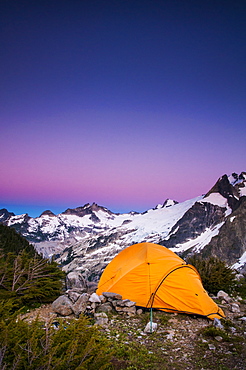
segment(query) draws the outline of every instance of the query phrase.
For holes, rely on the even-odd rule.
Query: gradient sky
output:
[[[37,216],[46,209],[56,212],[94,202],[115,212],[144,211],[169,198],[183,201],[206,193],[223,174],[246,171],[246,8],[245,1],[209,0],[180,0],[158,1],[132,0],[116,1],[70,0],[48,1],[0,0],[0,207],[18,214],[22,213]]]

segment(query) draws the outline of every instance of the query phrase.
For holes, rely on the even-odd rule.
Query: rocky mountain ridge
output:
[[[26,214],[17,216],[4,209],[0,210],[0,222],[14,228],[33,244],[37,250],[46,257],[53,255],[66,272],[77,270],[81,271],[86,278],[92,280],[97,280],[106,266],[118,252],[132,244],[146,241],[161,244],[175,252],[184,258],[188,255],[198,253],[207,256],[211,254],[223,259],[230,265],[238,268],[243,266],[246,262],[246,171],[239,174],[223,175],[205,195],[180,203],[168,199],[161,205],[142,213],[131,212],[126,214],[116,214],[105,208],[94,203],[68,210],[55,216],[51,211],[46,211],[36,218],[31,218]]]

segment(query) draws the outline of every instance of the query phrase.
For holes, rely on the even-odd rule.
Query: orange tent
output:
[[[120,252],[108,265],[105,269],[101,277],[98,285],[97,294],[99,295],[105,292],[112,292],[121,294],[123,299],[129,299],[135,302],[137,306],[160,309],[169,312],[176,312],[202,315],[212,319],[224,317],[224,313],[208,295],[202,285],[201,279],[199,274],[193,266],[188,264],[173,252],[162,246],[151,243],[139,243],[131,246]]]

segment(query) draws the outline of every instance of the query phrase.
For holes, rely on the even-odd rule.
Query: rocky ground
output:
[[[246,342],[245,323],[235,320],[231,321],[229,320],[225,321],[225,330],[222,331],[214,328],[211,322],[203,318],[199,318],[189,317],[185,315],[173,315],[159,312],[154,314],[154,321],[158,323],[158,328],[156,332],[152,334],[145,334],[143,330],[144,326],[143,317],[125,320],[123,321],[118,318],[111,321],[108,329],[104,329],[108,332],[108,336],[129,345],[140,345],[140,356],[143,347],[147,350],[150,357],[151,366],[147,367],[142,367],[138,360],[136,368],[155,369],[207,369],[246,369],[245,357],[246,353]],[[146,321],[146,313],[144,319]]]
[[[148,369],[169,370],[173,369],[202,370],[220,369],[221,370],[238,369],[242,370],[246,368],[246,301],[237,302],[241,312],[231,312],[231,305],[220,299],[220,303],[226,315],[226,319],[222,320],[223,329],[214,326],[213,322],[205,318],[190,316],[183,314],[173,314],[157,311],[153,312],[153,322],[157,323],[157,330],[152,333],[143,332],[150,318],[150,312],[144,312],[129,316],[126,314],[113,312],[107,313],[107,322],[99,327],[103,335],[112,341],[112,345],[115,349],[115,355],[112,363],[114,369]],[[46,305],[25,314],[21,318],[28,321],[32,321],[38,316],[41,321],[53,323],[59,320],[51,305]],[[77,319],[73,315],[61,318],[64,320]],[[95,324],[95,318],[91,318],[91,325]]]

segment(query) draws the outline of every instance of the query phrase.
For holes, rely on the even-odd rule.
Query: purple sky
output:
[[[148,1],[124,0],[14,1],[2,0],[0,4],[0,189],[0,207],[18,214],[26,212],[35,217],[47,208],[56,213],[94,201],[116,212],[144,211],[169,198],[181,201],[206,193],[221,175],[245,171],[246,145],[246,20],[245,1],[205,0]]]

